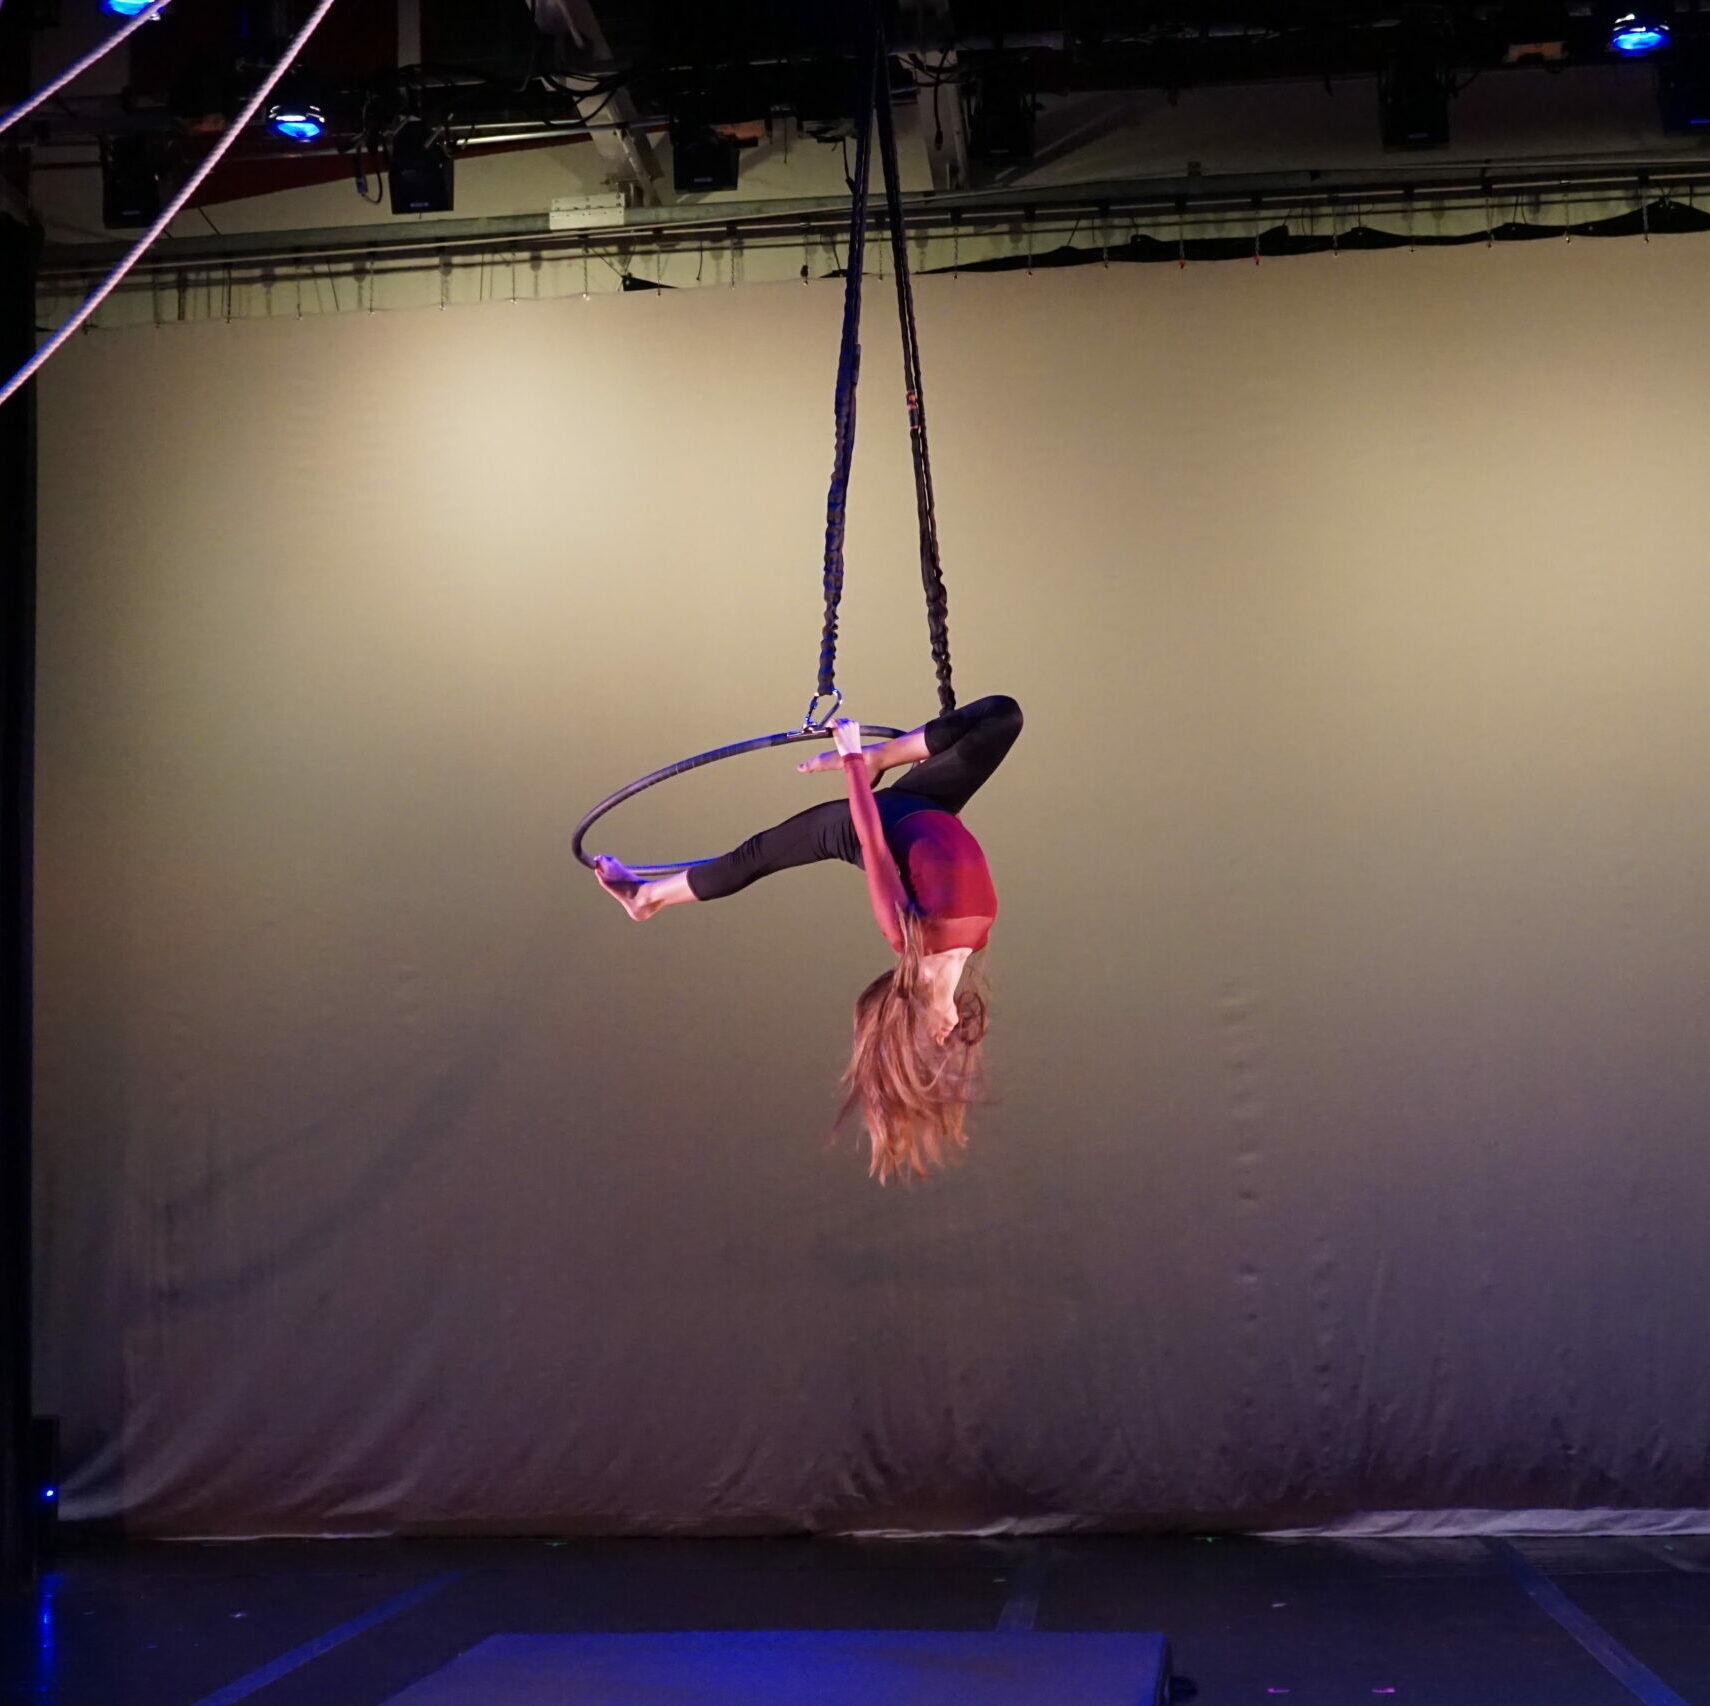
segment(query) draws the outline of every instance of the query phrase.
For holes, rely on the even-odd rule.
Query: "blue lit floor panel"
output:
[[[1167,1695],[1168,1656],[1165,1639],[1153,1634],[1016,1634],[844,1631],[757,1631],[642,1634],[497,1635],[484,1640],[440,1670],[392,1697],[386,1706],[1152,1706]]]

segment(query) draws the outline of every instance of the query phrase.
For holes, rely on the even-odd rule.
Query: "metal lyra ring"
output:
[[[823,740],[828,737],[822,724],[757,737],[718,748],[677,761],[632,782],[607,796],[582,817],[572,834],[571,849],[577,859],[592,870],[595,858],[584,850],[584,839],[592,826],[626,800],[672,778],[713,763],[745,754],[809,740]],[[650,880],[710,862],[710,857],[644,864],[633,864],[629,867],[639,878]],[[905,731],[889,726],[862,724],[862,736],[882,740],[897,738]],[[834,715],[842,698],[839,694],[830,714]],[[809,707],[810,714],[820,696]]]

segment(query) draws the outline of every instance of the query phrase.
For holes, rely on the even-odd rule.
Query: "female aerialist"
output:
[[[824,802],[752,837],[727,855],[664,878],[644,882],[610,855],[594,862],[599,882],[639,921],[666,906],[729,896],[775,871],[833,858],[863,867],[875,919],[900,960],[863,992],[856,1003],[854,1044],[839,1121],[860,1104],[872,1147],[871,1173],[882,1181],[907,1171],[922,1175],[965,1143],[965,1111],[978,1095],[986,1007],[968,963],[986,944],[998,904],[983,852],[957,816],[1007,753],[1023,726],[1019,705],[1008,697],[992,696],[940,717],[905,735],[862,750],[859,724],[843,718],[833,726],[837,750],[797,765],[805,774],[843,767],[849,798]],[[899,781],[875,793],[871,781],[885,771],[904,764],[917,765]]]

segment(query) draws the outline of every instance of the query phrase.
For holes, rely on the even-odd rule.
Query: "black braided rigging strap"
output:
[[[808,709],[807,726],[812,726],[821,699],[835,700],[827,720],[840,702],[835,683],[838,613],[844,583],[844,544],[847,499],[854,442],[860,354],[860,318],[873,106],[882,63],[882,41],[875,31],[869,63],[856,104],[856,154],[851,185],[851,217],[845,271],[845,293],[839,362],[834,399],[834,463],[828,492],[823,565],[824,615],[816,697]]]
[[[882,23],[875,17],[870,63],[856,107],[857,148],[851,191],[852,200],[841,345],[835,399],[834,465],[828,492],[823,580],[825,604],[817,690],[805,724],[813,727],[820,700],[833,699],[827,720],[841,703],[835,683],[838,612],[843,588],[846,509],[854,440],[860,355],[860,322],[871,137],[876,115],[894,265],[917,506],[921,571],[941,715],[955,709],[948,630],[947,596],[940,564],[916,325]]]
[[[910,267],[902,206],[893,119],[887,85],[877,102],[877,119],[900,324],[918,522],[921,578],[926,599],[930,644],[935,669],[941,715],[956,709],[949,641],[947,594],[941,571]]]

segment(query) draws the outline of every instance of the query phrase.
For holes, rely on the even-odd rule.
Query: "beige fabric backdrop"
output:
[[[853,871],[827,866],[634,927],[567,858],[574,817],[605,790],[683,752],[791,723],[812,685],[839,290],[827,284],[122,332],[79,340],[44,379],[39,895],[42,1401],[65,1415],[69,1511],[168,1532],[929,1527],[1028,1517],[1261,1526],[1393,1508],[1704,1505],[1710,816],[1704,239],[919,281],[919,302],[961,689],[1015,693],[1029,729],[971,813],[1004,897],[993,947],[995,1092],[964,1168],[924,1189],[880,1191],[826,1134],[852,995],[887,960]],[[890,307],[874,282],[841,678],[868,719],[917,721],[931,706]],[[672,785],[616,817],[601,843],[641,857],[711,852],[836,786],[754,758]]]

